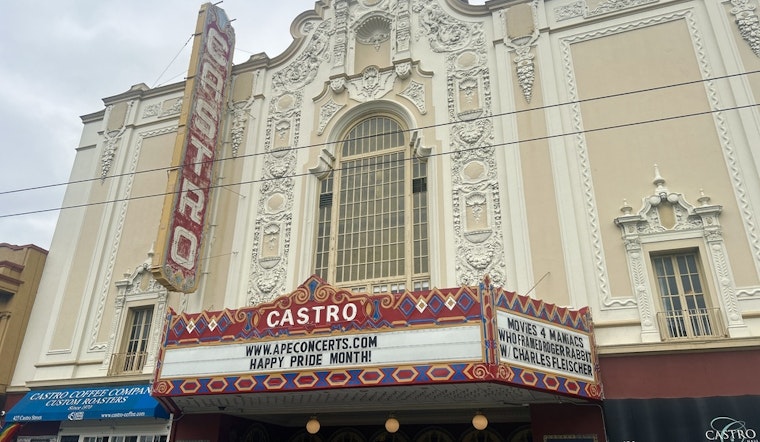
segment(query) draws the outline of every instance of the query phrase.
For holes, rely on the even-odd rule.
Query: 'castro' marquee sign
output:
[[[168,314],[152,394],[171,409],[177,405],[172,398],[184,396],[320,390],[330,388],[490,382],[508,387],[522,387],[590,399],[601,399],[590,320],[587,309],[572,310],[491,287],[488,280],[476,287],[459,287],[416,292],[366,294],[333,287],[314,275],[291,293],[255,306],[211,312]]]
[[[231,72],[234,43],[234,32],[224,11],[208,2],[200,10],[183,102],[172,164],[177,169],[170,172],[157,243],[160,247],[153,262],[152,272],[158,281],[169,289],[186,293],[194,291],[197,287],[202,238],[212,182],[215,152],[219,139],[226,93]]]

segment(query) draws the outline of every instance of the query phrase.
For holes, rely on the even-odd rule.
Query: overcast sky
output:
[[[49,249],[59,211],[17,216],[8,215],[60,207],[65,186],[15,192],[19,189],[65,183],[69,176],[83,126],[79,116],[104,109],[102,99],[127,91],[133,84],[144,83],[151,87],[181,81],[187,73],[191,44],[184,45],[193,32],[201,1],[175,0],[23,0],[2,3],[3,28],[0,32],[0,236],[0,241],[16,245],[33,244]],[[271,58],[279,54],[291,43],[290,24],[297,15],[314,7],[314,0],[225,0],[220,5],[233,21],[236,37],[235,64],[246,61],[252,53],[266,52]]]

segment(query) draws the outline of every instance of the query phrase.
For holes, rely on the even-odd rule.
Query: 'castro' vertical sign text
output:
[[[234,44],[234,32],[224,10],[208,3],[202,6],[199,15],[179,124],[172,165],[176,168],[170,173],[157,242],[159,248],[153,262],[152,271],[157,280],[169,289],[187,293],[195,290],[198,282],[199,261],[202,248],[202,238],[212,182],[215,153],[217,146],[231,70]]]

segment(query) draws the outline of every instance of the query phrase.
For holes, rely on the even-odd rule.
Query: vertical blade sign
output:
[[[186,84],[172,163],[173,167],[169,174],[167,189],[157,240],[157,250],[152,265],[152,273],[159,282],[170,290],[188,293],[197,290],[204,227],[214,173],[215,151],[220,140],[227,91],[231,74],[234,43],[234,31],[224,11],[208,2],[200,9]]]

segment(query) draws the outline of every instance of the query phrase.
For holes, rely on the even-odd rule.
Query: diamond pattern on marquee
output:
[[[308,372],[303,373],[299,373],[294,380],[295,385],[300,388],[307,388],[314,387],[318,383],[319,379],[314,373]]]
[[[229,384],[225,378],[213,378],[207,385],[208,390],[213,393],[221,393],[227,388]]]
[[[253,376],[242,376],[233,383],[236,389],[241,392],[253,391],[257,383]]]
[[[330,386],[343,386],[349,383],[351,377],[347,371],[340,370],[342,371],[335,371],[330,373],[326,378],[327,382]]]
[[[200,381],[192,380],[185,380],[179,387],[183,394],[192,394],[197,392],[201,387]]]
[[[363,384],[369,385],[373,385],[378,384],[383,380],[384,376],[380,369],[367,369],[359,375],[359,379],[361,380]]]
[[[556,377],[550,375],[546,375],[543,380],[544,383],[546,387],[552,390],[557,390],[560,386],[561,385],[559,381],[558,381]]]
[[[282,376],[275,374],[271,374],[264,382],[264,384],[268,390],[278,390],[285,386],[287,383],[286,379]]]
[[[522,371],[520,374],[520,378],[525,385],[535,386],[538,382],[538,378],[531,372],[526,371]]]
[[[433,380],[443,381],[451,379],[455,372],[450,366],[442,366],[432,366],[428,369],[427,374],[430,379]]]
[[[579,390],[580,392],[580,387],[576,381],[572,380],[569,379],[565,381],[565,387],[567,391],[568,392],[574,394],[578,394]]]
[[[420,373],[410,366],[405,368],[399,368],[393,372],[392,376],[396,381],[400,383],[413,381]]]
[[[450,295],[446,298],[445,305],[449,310],[452,310],[455,306],[456,308],[457,303],[456,299],[452,296]]]
[[[420,298],[417,302],[415,307],[420,313],[424,311],[427,308],[428,304],[423,298]]]

